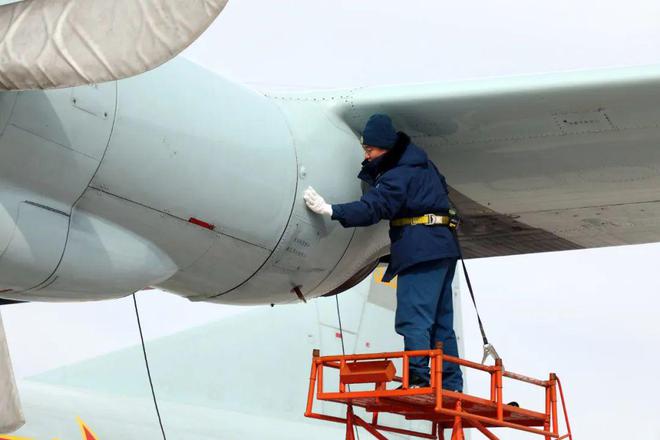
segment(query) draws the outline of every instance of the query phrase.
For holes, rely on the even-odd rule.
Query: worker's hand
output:
[[[306,203],[307,207],[315,213],[325,215],[332,216],[332,209],[331,205],[327,204],[323,198],[310,186],[305,191],[303,197]]]

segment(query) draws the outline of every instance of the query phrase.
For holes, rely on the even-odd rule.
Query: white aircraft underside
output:
[[[461,238],[467,258],[657,241],[660,234],[659,123],[660,68],[571,73],[526,78],[296,93],[260,93],[230,81],[204,67],[196,48],[213,44],[203,35],[188,51],[141,75],[127,67],[117,81],[67,88],[65,72],[40,84],[40,76],[31,71],[22,87],[63,87],[55,90],[0,91],[0,298],[27,301],[75,301],[120,297],[148,286],[158,286],[194,300],[238,304],[283,303],[299,300],[291,290],[298,287],[306,298],[343,291],[364,277],[388,251],[387,223],[353,231],[307,211],[300,193],[311,184],[332,203],[356,200],[363,191],[356,177],[361,157],[359,130],[372,112],[388,112],[397,126],[427,150],[451,183],[454,202],[465,219]],[[20,88],[21,59],[12,80],[3,82],[5,89]],[[225,3],[215,1],[216,9],[203,11],[202,27]],[[55,3],[27,0],[34,8],[58,7]],[[82,76],[103,78],[106,73],[81,70]],[[145,57],[145,69],[158,64],[165,55],[158,53],[151,65]],[[102,59],[110,63],[117,54],[110,50]],[[194,39],[193,28],[183,38]],[[22,42],[17,30],[11,35]]]

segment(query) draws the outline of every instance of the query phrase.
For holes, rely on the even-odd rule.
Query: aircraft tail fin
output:
[[[15,380],[7,342],[1,315],[0,316],[0,433],[10,433],[20,428],[25,422],[20,402],[18,391]]]

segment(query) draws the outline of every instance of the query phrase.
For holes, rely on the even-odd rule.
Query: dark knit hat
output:
[[[397,133],[389,116],[385,114],[373,114],[367,122],[363,131],[362,142],[363,144],[384,149],[391,149],[395,144],[397,140]]]

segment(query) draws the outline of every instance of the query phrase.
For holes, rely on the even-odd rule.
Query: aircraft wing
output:
[[[171,59],[196,39],[222,11],[227,0],[41,0],[24,0],[20,2],[0,6],[0,58],[2,65],[0,72],[0,90],[42,89],[68,87],[120,79],[145,72]]]
[[[506,255],[660,241],[660,67],[638,68],[437,84],[368,88],[299,97],[329,103],[329,109],[358,134],[371,113],[384,112],[391,115],[397,128],[406,132],[426,150],[445,175],[452,190],[451,196],[463,216],[462,241],[466,257]]]

